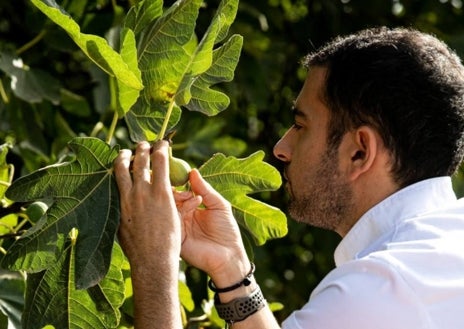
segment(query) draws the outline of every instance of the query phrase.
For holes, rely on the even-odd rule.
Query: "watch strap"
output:
[[[251,294],[245,297],[237,298],[227,303],[221,303],[218,294],[215,294],[215,305],[218,315],[228,323],[231,324],[235,322],[241,321],[245,319],[256,312],[261,309],[265,306],[266,302],[262,293],[258,286]]]

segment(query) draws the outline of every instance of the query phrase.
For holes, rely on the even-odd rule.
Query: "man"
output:
[[[290,196],[289,214],[296,220],[335,231],[344,238],[335,251],[336,268],[319,284],[304,307],[294,313],[282,324],[283,328],[310,329],[352,328],[401,329],[464,329],[464,201],[456,200],[450,178],[462,160],[464,148],[464,69],[458,57],[441,42],[429,35],[412,30],[379,28],[367,30],[335,40],[305,59],[308,76],[294,106],[295,123],[275,146],[274,155],[285,163],[286,187]],[[133,162],[133,178],[129,172],[131,152],[123,149],[115,163],[115,172],[121,196],[120,241],[131,263],[135,303],[136,328],[181,328],[177,286],[179,255],[190,264],[205,271],[212,279],[211,288],[217,291],[216,308],[237,329],[279,328],[277,323],[262,297],[229,205],[194,169],[189,176],[193,193],[173,193],[169,185],[166,142],[158,142],[151,153],[148,143],[138,144]]]

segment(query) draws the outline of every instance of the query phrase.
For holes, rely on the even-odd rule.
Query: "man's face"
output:
[[[296,101],[294,109],[295,123],[274,147],[274,155],[286,164],[285,171],[285,176],[287,180],[286,188],[290,196],[289,213],[296,220],[315,226],[336,231],[340,227],[344,217],[352,203],[352,191],[339,169],[339,157],[338,149],[329,148],[327,144],[327,133],[329,118],[329,111],[320,98],[322,88],[325,82],[325,68],[315,67],[310,72]]]

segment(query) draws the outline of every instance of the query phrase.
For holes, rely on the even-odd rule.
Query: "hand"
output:
[[[168,152],[168,142],[160,141],[155,144],[150,156],[150,145],[146,142],[139,143],[137,147],[133,162],[133,170],[131,176],[130,168],[132,151],[122,150],[114,163],[115,175],[120,195],[121,217],[119,232],[119,241],[131,265],[131,272],[134,302],[134,324],[136,328],[181,328],[182,326],[178,287],[179,258],[181,242],[181,222],[175,203],[169,177]]]
[[[189,178],[193,194],[184,192],[175,194],[176,203],[183,223],[183,238],[181,252],[182,258],[192,265],[207,272],[218,286],[233,283],[243,278],[250,268],[250,264],[243,245],[238,225],[233,215],[230,204],[202,178],[199,172],[195,169],[190,172]],[[197,207],[202,201],[204,207]]]
[[[120,194],[121,214],[121,219],[119,231],[119,239],[122,247],[133,267],[152,265],[154,268],[168,259],[172,259],[178,262],[181,243],[181,222],[177,211],[169,178],[168,153],[168,143],[162,140],[154,145],[150,156],[150,144],[146,142],[139,143],[134,156],[131,176],[130,169],[132,151],[123,149],[115,161],[115,175]]]

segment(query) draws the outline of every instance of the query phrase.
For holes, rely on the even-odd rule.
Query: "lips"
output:
[[[291,190],[291,184],[287,173],[288,167],[285,167],[283,171],[283,176],[285,181],[284,187],[287,193],[291,195],[292,195]]]

